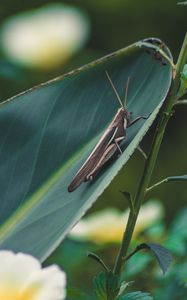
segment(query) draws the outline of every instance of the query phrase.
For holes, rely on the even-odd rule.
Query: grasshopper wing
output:
[[[72,181],[68,187],[68,191],[71,192],[77,188],[82,182],[87,181],[87,177],[97,165],[106,149],[111,143],[114,139],[117,131],[119,129],[116,126],[112,127],[109,126],[89,156],[85,162],[76,174]]]

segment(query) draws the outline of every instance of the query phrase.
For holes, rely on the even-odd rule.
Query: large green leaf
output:
[[[1,204],[0,211],[1,228],[0,233],[0,247],[31,253],[42,260],[54,250],[63,238],[110,183],[127,161],[155,118],[167,94],[171,83],[172,73],[171,66],[167,61],[166,65],[157,53],[156,56],[153,44],[139,42],[127,48],[121,50],[66,75],[29,90],[1,104],[0,109],[0,179],[1,184],[0,193]],[[124,97],[124,86],[130,75],[130,83],[127,103],[128,112],[132,111],[134,116],[151,114],[147,120],[141,120],[127,130],[127,138],[122,146],[124,152],[113,164],[106,168],[97,179],[90,183],[85,183],[72,193],[68,193],[67,187],[75,173],[79,168],[117,111],[118,105],[113,92],[106,77],[105,70],[109,72],[120,94]],[[170,57],[170,51],[166,48],[167,53]]]

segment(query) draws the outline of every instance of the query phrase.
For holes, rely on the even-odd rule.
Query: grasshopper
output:
[[[127,97],[129,82],[129,77],[128,79],[125,90],[124,105],[107,71],[106,72],[107,76],[110,84],[118,100],[121,107],[118,110],[113,120],[105,131],[87,159],[82,166],[78,171],[71,182],[68,187],[68,191],[71,192],[73,191],[83,182],[91,181],[97,174],[101,169],[106,162],[107,162],[118,153],[122,155],[122,151],[119,144],[125,139],[126,135],[126,129],[141,119],[147,119],[147,117],[141,116],[136,117],[133,121],[130,121],[130,116],[126,108]]]

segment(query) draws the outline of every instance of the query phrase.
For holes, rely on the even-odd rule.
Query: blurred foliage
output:
[[[72,6],[60,4],[48,5],[35,9],[20,13],[5,20],[1,27],[1,33],[2,51],[9,61],[19,65],[23,65],[25,68],[38,70],[47,72],[52,69],[54,69],[67,63],[74,54],[84,47],[85,44],[89,35],[89,18],[82,11]]]
[[[124,212],[119,211],[114,207],[107,207],[107,208],[93,213],[79,221],[77,225],[71,231],[69,236],[76,240],[87,241],[91,241],[97,244],[117,243],[117,244],[121,242],[124,230],[124,224],[126,224],[128,220],[129,212],[129,208]],[[150,199],[147,203],[143,204],[137,220],[136,227],[133,234],[133,237],[136,238],[140,232],[156,223],[163,218],[164,213],[164,209],[161,203],[154,199]]]
[[[140,290],[144,292],[150,292],[155,300],[186,300],[187,296],[187,287],[186,283],[187,277],[187,263],[186,259],[187,245],[187,233],[186,229],[187,211],[187,207],[181,210],[172,222],[170,230],[169,230],[163,220],[152,225],[140,233],[133,242],[131,249],[132,251],[139,242],[158,242],[169,249],[173,256],[173,261],[169,269],[165,275],[162,273],[158,264],[150,252],[146,250],[141,251],[134,255],[127,263],[122,274],[122,279],[131,284],[127,287],[127,292],[132,292],[136,290]],[[91,259],[86,256],[87,251],[93,251],[103,258],[108,267],[112,267],[117,250],[119,245],[115,244],[100,245],[92,243],[79,242],[71,239],[67,239],[49,259],[48,258],[47,265],[55,262],[61,265],[67,273],[68,277],[68,282],[70,286],[75,286],[83,290],[85,294],[90,293],[92,280],[93,276],[103,271],[102,267],[95,260]]]
[[[112,51],[126,46],[142,38],[151,36],[158,37],[165,41],[176,59],[178,55],[186,29],[186,21],[187,7],[178,5],[176,0],[155,1],[145,0],[140,1],[120,0],[65,0],[57,3],[66,3],[82,9],[90,18],[92,31],[87,46],[73,57],[66,65],[49,72],[42,72],[30,71],[12,64],[0,52],[0,97],[1,101],[36,84],[47,80],[81,65]],[[149,253],[139,253],[130,260],[124,272],[124,276],[129,280],[133,280],[136,275],[136,285],[132,284],[132,290],[136,289],[154,292],[156,299],[161,300],[183,300],[187,299],[187,293],[183,283],[187,278],[187,267],[185,259],[187,248],[186,224],[187,212],[184,208],[187,196],[186,183],[176,183],[163,184],[147,196],[162,199],[166,209],[166,220],[150,227],[140,235],[140,239],[160,242],[172,250],[174,254],[174,262],[170,270],[164,278],[155,268],[155,264]],[[109,264],[113,264],[117,248],[116,244],[101,249],[98,245],[78,242],[71,240],[66,240],[53,255],[48,262],[54,261],[61,264],[67,270],[69,283],[89,290],[92,276],[101,271],[99,266],[86,257],[86,250],[95,251],[101,255]],[[187,166],[186,154],[187,150],[186,129],[186,120],[187,106],[177,106],[175,114],[169,123],[161,149],[152,183],[168,176],[186,174]],[[136,152],[125,167],[91,210],[97,210],[114,204],[119,208],[123,209],[128,206],[119,190],[127,190],[133,193],[140,178],[144,162],[140,154]],[[21,1],[1,0],[0,7],[0,23],[10,16],[54,2],[51,0],[45,1],[41,0]],[[153,126],[142,143],[143,148],[148,151],[155,126]],[[175,218],[177,210],[182,212]]]
[[[74,57],[73,61],[69,62],[63,69],[56,69],[53,74],[46,74],[46,72],[39,74],[40,79],[28,78],[28,84],[25,84],[25,89],[29,86],[45,80],[65,71],[72,69],[77,66],[92,60],[104,54],[128,45],[136,41],[146,37],[153,36],[161,38],[167,43],[175,58],[179,51],[186,28],[186,7],[182,6],[176,5],[177,1],[175,0],[156,1],[142,0],[140,8],[139,1],[119,0],[91,0],[87,1],[83,0],[67,0],[65,1],[56,1],[56,3],[70,4],[75,7],[79,7],[82,11],[87,13],[88,17],[90,18],[92,30],[88,44],[86,48]],[[55,3],[49,0],[47,1],[37,0],[27,1],[22,3],[18,0],[12,1],[1,0],[0,9],[0,23],[2,23],[7,17],[36,8],[42,7],[43,5]],[[7,96],[4,92],[4,98],[14,94],[9,87],[7,90]],[[21,91],[20,86],[17,91]]]
[[[89,48],[98,49],[109,52],[109,51],[123,47],[137,40],[150,36],[156,36],[161,38],[170,46],[173,53],[177,54],[186,29],[186,7],[177,5],[177,0],[158,0],[156,1],[142,0],[141,3],[137,0],[132,1],[128,0],[91,0],[87,1],[83,0],[67,0],[65,1],[57,1],[55,2],[71,4],[81,8],[89,14],[92,24],[93,33],[90,39]],[[21,3],[21,1],[1,0],[0,13],[1,20],[5,19],[7,16],[52,2],[51,0],[46,1],[38,0],[34,0]]]

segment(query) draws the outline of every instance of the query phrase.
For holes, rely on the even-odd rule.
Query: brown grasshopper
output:
[[[92,180],[97,174],[106,162],[107,162],[118,152],[122,155],[122,151],[119,145],[121,141],[125,139],[126,135],[126,129],[141,119],[147,119],[147,117],[139,116],[132,121],[130,121],[129,114],[126,109],[126,103],[129,81],[129,77],[126,86],[125,96],[124,101],[124,106],[119,95],[107,71],[106,74],[114,92],[120,104],[121,108],[119,108],[113,120],[109,125],[105,132],[103,134],[99,141],[85,162],[82,166],[78,171],[68,187],[68,191],[71,192],[75,190],[82,182],[86,182]]]

